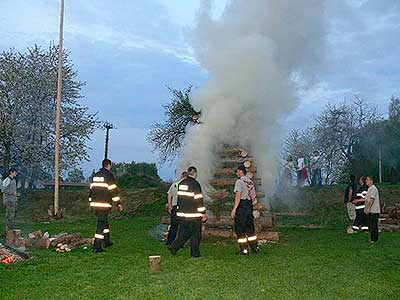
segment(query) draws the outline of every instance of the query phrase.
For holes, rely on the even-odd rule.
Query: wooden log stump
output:
[[[209,228],[203,231],[203,236],[208,237],[219,237],[228,238],[233,237],[233,231],[230,229],[219,229]]]
[[[162,216],[161,219],[161,223],[167,225],[171,224],[170,223],[170,216]]]
[[[268,216],[264,216],[259,218],[255,220],[254,219],[255,224],[260,224],[261,228],[264,230],[270,230],[268,229],[272,228],[272,217]]]
[[[149,260],[151,271],[156,272],[160,272],[161,270],[161,256],[157,255],[153,256],[149,256]]]
[[[246,169],[251,167],[252,166],[252,162],[249,160],[247,160],[243,162],[243,164]]]
[[[228,179],[216,179],[210,180],[210,184],[216,187],[230,187],[234,185],[237,179],[235,178],[230,178]],[[261,185],[261,178],[254,178],[252,182],[256,185]]]
[[[279,233],[277,232],[270,231],[266,232],[256,232],[258,240],[274,241],[278,241],[279,239]]]
[[[50,245],[51,244],[50,239],[40,238],[41,239],[33,240],[32,242],[30,246],[30,247],[34,248],[43,249],[48,249]]]
[[[94,241],[94,238],[86,238],[75,241],[69,244],[69,246],[71,249],[79,247],[93,245]]]
[[[42,238],[43,236],[42,232],[40,231],[42,230],[37,230],[39,231],[33,231],[35,232],[28,233],[28,238],[32,240],[37,240]]]
[[[217,169],[214,171],[214,175],[219,176],[234,176],[236,173],[236,168],[220,168],[222,169]],[[254,173],[253,174],[257,172],[257,169],[255,167],[251,167],[247,169],[247,173],[248,172]]]
[[[12,245],[19,246],[19,242],[21,237],[21,230],[8,229],[6,233],[6,237],[5,242],[6,244],[11,246]]]
[[[264,211],[268,211],[268,209],[266,205],[261,203],[256,203],[254,204],[253,202],[253,207],[255,210]]]
[[[240,157],[236,157],[238,158],[223,158],[220,162],[224,165],[230,166],[234,165],[234,166],[242,164],[247,168],[250,168],[251,166],[251,161],[252,163],[253,159],[252,157],[244,157],[246,158]],[[250,164],[248,164],[249,162]],[[246,166],[247,165],[249,166]]]
[[[253,210],[253,217],[256,219],[260,218],[261,215],[259,210]]]
[[[205,225],[206,228],[232,228],[234,223],[233,219],[229,217],[224,217],[219,219],[213,218],[209,218]]]
[[[52,246],[54,246],[58,244],[59,243],[67,243],[78,240],[81,238],[81,234],[79,233],[72,233],[74,234],[69,234],[61,236],[52,240],[51,243]]]

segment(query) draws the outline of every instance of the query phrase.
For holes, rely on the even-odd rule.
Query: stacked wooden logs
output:
[[[214,175],[210,182],[211,189],[206,191],[207,195],[205,203],[209,218],[203,227],[203,235],[211,237],[224,237],[235,238],[233,227],[234,223],[230,215],[234,201],[234,195],[233,191],[234,185],[237,179],[236,174],[236,168],[241,164],[245,166],[247,171],[247,176],[251,178],[256,186],[257,199],[253,203],[253,213],[257,236],[262,244],[268,241],[276,241],[280,238],[277,232],[272,232],[272,216],[266,213],[268,210],[267,206],[259,200],[266,196],[264,192],[260,191],[262,184],[261,178],[257,178],[257,169],[255,165],[255,160],[250,156],[248,151],[241,147],[232,147],[226,146],[220,154],[220,168],[214,170]],[[169,216],[164,216],[161,220],[162,224],[168,225],[171,222]],[[165,238],[168,229],[166,229],[163,237]]]
[[[211,200],[208,204],[210,212],[214,212],[215,217],[218,219],[221,217],[229,217],[234,199],[233,187],[237,179],[236,174],[236,167],[242,164],[247,168],[247,176],[251,178],[256,186],[256,190],[258,190],[262,184],[261,179],[256,177],[257,170],[254,165],[254,161],[247,150],[241,147],[225,147],[221,153],[221,168],[214,170],[214,178],[209,183],[214,188],[207,192],[208,196]],[[261,212],[267,210],[266,205],[259,203],[258,199],[260,199],[266,196],[263,192],[257,191],[257,201],[253,203],[254,207],[254,217],[258,219],[261,215]],[[218,213],[212,208],[218,205]]]
[[[56,247],[56,251],[59,252],[70,252],[72,249],[80,247],[87,247],[93,244],[94,240],[93,238],[82,238],[81,234],[79,233],[74,233],[70,234],[66,233],[61,233],[51,239],[51,245]]]
[[[24,237],[21,236],[21,230],[8,230],[6,234],[6,244],[10,246],[19,247],[30,248],[47,249],[51,246],[56,247],[56,252],[68,252],[75,248],[88,246],[93,244],[93,238],[83,238],[80,233],[74,233],[70,234],[66,233],[60,233],[51,237],[48,232],[43,233],[39,230],[30,233]]]
[[[257,198],[253,203],[253,215],[255,219],[255,225],[258,236],[262,239],[275,241],[279,238],[277,233],[271,233],[272,223],[272,217],[264,214],[268,210],[266,205],[259,201],[265,197],[265,193],[260,191],[262,184],[261,178],[256,177],[257,171],[254,158],[249,155],[249,151],[241,147],[233,147],[227,146],[221,151],[220,158],[221,167],[214,171],[214,177],[209,182],[212,187],[207,193],[210,200],[206,204],[208,209],[209,219],[205,225],[205,229],[203,233],[205,236],[220,237],[233,237],[233,221],[230,214],[234,201],[233,187],[237,179],[236,174],[236,168],[240,165],[244,165],[247,170],[247,176],[252,179],[256,186]]]
[[[393,206],[387,207],[385,207],[384,211],[380,216],[380,221],[379,228],[381,231],[392,232],[400,232],[400,203],[398,203]]]

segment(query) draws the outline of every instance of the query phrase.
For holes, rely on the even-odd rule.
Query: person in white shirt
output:
[[[379,215],[381,211],[380,206],[379,192],[374,183],[374,177],[368,176],[366,182],[369,188],[365,197],[365,206],[364,211],[369,221],[370,240],[368,241],[371,243],[377,243],[379,234],[378,229],[378,221]]]
[[[174,240],[176,237],[179,225],[177,218],[177,201],[178,195],[177,195],[179,183],[184,179],[187,177],[187,172],[185,171],[183,172],[182,172],[180,180],[177,181],[172,183],[167,193],[168,201],[168,212],[170,215],[170,225],[167,238],[166,245],[170,245]]]
[[[299,156],[297,160],[297,169],[296,167],[297,175],[297,186],[301,187],[302,186],[304,185],[305,180],[307,177],[307,171],[305,163],[304,155],[301,153],[299,153]]]

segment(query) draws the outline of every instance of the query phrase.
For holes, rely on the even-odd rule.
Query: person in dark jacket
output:
[[[207,222],[206,208],[204,207],[202,190],[199,182],[196,180],[197,176],[197,169],[192,166],[188,168],[188,176],[179,183],[177,193],[178,197],[177,206],[177,212],[176,214],[179,221],[179,227],[177,235],[175,239],[168,247],[173,256],[190,238],[191,250],[191,256],[196,258],[201,256],[200,249],[200,245],[202,234],[202,222]]]
[[[96,253],[105,252],[104,247],[112,246],[113,244],[110,238],[110,231],[108,219],[108,215],[113,205],[116,205],[121,212],[123,207],[119,196],[115,178],[111,172],[112,164],[111,160],[105,158],[102,163],[102,168],[92,177],[90,185],[89,204],[91,208],[95,211],[97,218],[97,222],[95,238],[93,247],[93,251]]]
[[[357,231],[358,230],[368,231],[368,222],[366,214],[364,213],[365,203],[365,197],[367,193],[368,189],[368,185],[366,183],[366,177],[360,177],[359,182],[360,186],[357,191],[356,197],[352,202],[355,206],[356,213],[356,217],[354,221],[353,226],[352,228]]]

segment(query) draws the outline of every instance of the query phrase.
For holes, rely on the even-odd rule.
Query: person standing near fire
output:
[[[250,178],[246,174],[246,168],[242,165],[236,169],[236,174],[238,178],[235,183],[234,191],[235,195],[235,201],[231,212],[231,216],[234,220],[234,227],[240,250],[239,255],[249,255],[249,245],[253,252],[257,254],[260,251],[254,225],[253,207],[253,203],[256,199],[256,193],[254,184]]]
[[[368,185],[366,183],[366,177],[360,177],[359,182],[360,186],[357,191],[356,198],[352,202],[355,206],[356,216],[353,225],[353,229],[357,231],[361,229],[361,230],[366,231],[368,230],[368,226],[367,217],[365,213],[364,214],[365,202],[365,197],[367,193],[368,189]]]
[[[89,205],[95,211],[97,219],[97,223],[94,243],[93,246],[93,253],[99,253],[105,251],[104,247],[108,247],[114,245],[110,238],[110,231],[108,219],[108,215],[113,205],[116,205],[121,212],[123,207],[119,196],[115,178],[111,172],[112,164],[111,160],[105,158],[102,162],[102,168],[91,178],[89,198]]]
[[[365,197],[365,206],[364,211],[367,216],[368,221],[368,225],[370,233],[370,238],[369,243],[377,243],[379,235],[378,226],[378,221],[379,215],[381,211],[380,205],[379,192],[377,188],[374,184],[374,177],[368,176],[366,180],[366,184],[368,185],[368,189],[367,193]]]
[[[356,198],[357,190],[357,185],[355,182],[355,177],[352,173],[349,177],[348,183],[345,190],[344,197],[344,202],[346,206],[348,216],[353,226],[356,218],[356,214],[355,205],[353,202]]]
[[[8,176],[2,181],[3,203],[5,207],[6,212],[6,216],[5,233],[10,229],[14,229],[16,221],[17,201],[17,188],[16,177],[18,173],[16,168],[11,168]]]
[[[178,229],[179,224],[176,213],[177,213],[177,205],[178,195],[177,195],[179,183],[187,177],[187,172],[185,171],[181,173],[181,175],[180,180],[176,181],[177,182],[172,183],[167,193],[168,195],[168,212],[170,215],[170,225],[167,238],[166,245],[170,245],[174,240],[176,237]]]
[[[177,235],[175,239],[168,247],[171,254],[175,255],[178,250],[190,239],[191,247],[191,255],[193,258],[197,258],[201,256],[200,249],[200,244],[202,233],[202,222],[207,222],[206,208],[204,207],[202,191],[200,183],[196,180],[197,176],[197,169],[192,166],[187,169],[187,177],[178,184],[178,189],[177,194],[178,198],[177,205],[177,217],[179,221],[179,227]]]

